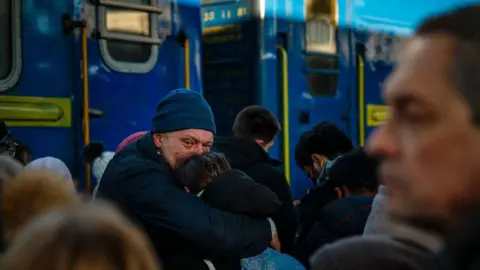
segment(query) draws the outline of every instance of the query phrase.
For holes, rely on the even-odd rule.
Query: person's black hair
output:
[[[303,169],[306,166],[311,166],[313,162],[311,157],[313,153],[324,156],[328,159],[332,160],[339,156],[352,150],[353,146],[351,141],[346,134],[333,124],[328,122],[321,122],[313,127],[311,130],[305,132],[301,135],[300,139],[295,148],[295,160],[298,166]]]
[[[279,121],[273,112],[264,107],[253,105],[255,106],[248,106],[238,113],[234,122],[232,130],[235,136],[255,140],[262,140],[266,143],[273,141],[276,135],[280,132],[281,128]]]
[[[209,152],[202,154],[193,156],[182,163],[177,167],[176,171],[178,179],[194,194],[198,194],[212,179],[227,171],[231,170],[230,165],[226,158],[223,154],[214,152]]]
[[[377,173],[379,163],[377,159],[369,156],[365,152],[363,148],[357,148],[343,155],[337,159],[329,171],[329,181],[332,181],[334,186],[338,187],[345,186],[353,193],[365,190],[371,191],[373,192],[377,190],[379,183]]]
[[[451,37],[456,41],[452,50],[453,54],[452,63],[450,69],[451,79],[453,84],[464,98],[471,110],[473,119],[477,125],[480,125],[480,94],[477,89],[480,89],[480,70],[478,66],[480,62],[480,30],[478,27],[480,24],[480,4],[473,4],[434,16],[428,18],[419,25],[416,31],[416,36],[426,36],[434,34],[443,34]]]

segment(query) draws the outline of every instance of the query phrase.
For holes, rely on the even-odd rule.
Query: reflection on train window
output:
[[[2,0],[0,3],[0,59],[0,80],[6,79],[12,70],[13,64],[13,42],[12,38],[13,28],[12,17],[11,13],[12,7],[12,1]]]
[[[103,49],[102,53],[107,64],[115,70],[123,72],[145,73],[151,70],[154,66],[158,57],[158,45],[151,44],[136,40],[135,37],[148,38],[157,38],[157,25],[156,21],[157,15],[149,12],[141,11],[125,8],[116,8],[104,7],[104,18],[103,31],[120,36],[128,40],[102,40],[101,45]],[[150,6],[155,5],[156,0],[114,0],[117,1],[140,5]]]
[[[335,71],[338,71],[338,59],[336,56],[316,55],[306,55],[306,64],[308,72],[307,77],[307,85],[309,89],[313,96],[324,97],[330,97],[335,95],[337,91],[338,85],[338,73]]]
[[[152,51],[152,46],[149,44],[134,43],[125,41],[107,41],[107,47],[110,54],[115,60],[119,62],[136,63],[143,63],[147,62],[150,58]]]
[[[150,21],[148,12],[143,12],[131,11],[119,9],[108,8],[106,15],[106,27],[109,32],[112,32],[128,34],[135,34],[143,36],[150,36]]]
[[[336,19],[336,1],[328,0],[305,0],[306,27],[305,31],[306,47],[306,51],[316,52],[320,52],[334,54],[337,52],[336,35],[336,27],[335,23]]]

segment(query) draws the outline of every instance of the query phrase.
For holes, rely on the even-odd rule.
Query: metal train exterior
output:
[[[28,0],[3,0],[0,6],[0,118],[6,120],[17,140],[31,148],[34,157],[53,156],[63,160],[87,190],[92,186],[89,170],[81,160],[81,148],[91,140],[104,142],[107,149],[113,150],[122,139],[133,132],[148,129],[157,102],[170,90],[183,87],[203,93],[213,108],[220,136],[229,134],[234,117],[242,107],[253,104],[266,106],[276,113],[283,123],[283,130],[270,154],[285,161],[285,170],[295,198],[302,196],[310,183],[295,165],[292,151],[301,133],[320,121],[327,120],[337,124],[350,135],[355,144],[362,145],[373,128],[381,123],[387,108],[381,105],[380,92],[381,84],[392,68],[391,58],[398,42],[392,33],[399,33],[398,28],[411,30],[412,26],[385,20],[399,16],[382,10],[379,0],[343,1],[318,0],[317,8],[306,13],[304,0],[187,0],[74,0],[70,1]],[[371,34],[377,29],[392,28],[389,35]],[[407,17],[406,21],[412,22],[419,18]],[[452,0],[442,0],[447,7]],[[421,17],[425,12],[420,11],[416,16]],[[364,29],[354,31],[352,26]]]

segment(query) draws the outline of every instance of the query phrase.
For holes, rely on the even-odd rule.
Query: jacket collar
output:
[[[159,152],[154,143],[152,133],[148,133],[138,141],[137,148],[140,153],[146,158],[154,161],[159,164],[162,171],[170,176],[169,179],[176,180],[174,171],[163,156]],[[177,186],[180,181],[174,181]]]

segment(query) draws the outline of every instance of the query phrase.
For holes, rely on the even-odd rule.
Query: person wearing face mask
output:
[[[310,213],[306,213],[309,223],[304,222],[297,238],[295,257],[307,267],[309,267],[308,262],[309,257],[319,248],[325,245],[350,236],[363,234],[365,225],[370,212],[374,196],[377,192],[378,183],[377,176],[378,161],[374,158],[368,157],[363,148],[359,148],[337,158],[326,174],[325,179],[320,188],[326,186],[330,189],[337,189],[340,193],[339,198],[335,199],[328,203],[317,208],[312,208]]]
[[[352,143],[346,134],[333,124],[328,122],[321,122],[301,135],[300,139],[295,148],[295,159],[297,164],[305,173],[315,185],[314,189],[309,190],[306,196],[295,203],[298,205],[299,223],[295,238],[295,245],[297,250],[299,245],[307,235],[315,221],[315,213],[324,206],[336,199],[342,197],[341,191],[334,185],[332,181],[328,181],[330,169],[334,166],[336,160],[341,156],[349,152],[353,149]]]
[[[319,179],[324,167],[330,168],[336,158],[352,150],[353,146],[351,141],[345,133],[332,123],[326,122],[321,122],[313,127],[311,130],[305,132],[301,135],[300,139],[295,148],[295,160],[297,164],[315,184],[319,184]]]

